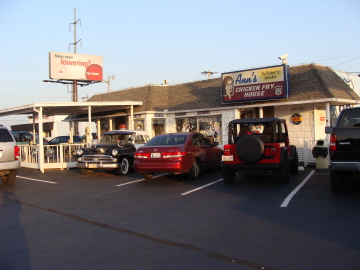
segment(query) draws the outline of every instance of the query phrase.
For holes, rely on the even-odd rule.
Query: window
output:
[[[201,147],[204,146],[204,142],[203,142],[201,137],[198,135],[194,135],[192,139],[192,145],[195,146]]]
[[[0,142],[13,142],[13,139],[10,134],[8,130],[4,129],[0,129]]]
[[[152,120],[152,130],[153,134],[152,135],[154,136],[162,134],[166,133],[165,132],[165,119],[163,118],[155,118],[153,119]]]

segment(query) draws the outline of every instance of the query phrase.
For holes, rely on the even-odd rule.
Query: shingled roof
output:
[[[135,112],[142,111],[162,111],[166,109],[174,111],[216,108],[234,106],[234,104],[222,104],[221,93],[221,78],[212,79],[181,84],[173,85],[150,85],[105,93],[92,96],[88,101],[142,101],[143,105],[134,109]],[[334,98],[352,100],[360,100],[360,98],[331,68],[315,64],[290,67],[290,97],[286,99],[262,102],[257,102],[257,104],[262,103],[269,106],[274,103],[303,101]],[[236,105],[254,104],[254,102],[247,102],[245,103],[237,103]]]

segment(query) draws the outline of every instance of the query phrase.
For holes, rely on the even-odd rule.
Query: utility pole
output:
[[[106,81],[101,81],[107,83],[108,85],[108,92],[110,92],[110,79],[113,78],[111,79],[115,80],[115,75],[111,75],[113,76],[108,76],[108,80]]]
[[[74,45],[74,52],[76,55],[77,51],[77,43],[81,41],[81,39],[77,40],[76,33],[76,27],[78,22],[80,21],[80,26],[81,24],[81,19],[77,20],[76,19],[76,6],[74,9],[74,23],[70,23],[69,30],[69,32],[71,28],[71,24],[75,25],[74,26],[74,43],[70,43],[69,45]],[[77,84],[77,81],[73,81],[73,96],[72,101],[74,102],[78,102]]]
[[[74,9],[74,22],[69,25],[69,32],[71,28],[71,24],[75,25],[74,26],[74,42],[69,44],[70,45],[74,45],[74,54],[78,53],[77,52],[77,43],[82,40],[81,39],[77,40],[76,33],[76,27],[78,22],[80,21],[80,26],[81,24],[81,19],[77,20],[76,19],[76,6]],[[72,101],[74,102],[78,102],[78,90],[77,92],[78,81],[74,80],[72,84],[73,84],[73,92]],[[74,125],[74,132],[76,136],[77,134],[78,136],[79,132],[78,122],[75,122]],[[72,138],[70,138],[70,141],[72,141]]]
[[[207,71],[205,71],[201,72],[201,74],[209,76],[208,77],[208,79],[211,79],[211,76],[216,73],[218,72],[212,72],[209,70]]]

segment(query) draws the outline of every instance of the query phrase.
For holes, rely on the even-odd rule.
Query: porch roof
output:
[[[4,116],[15,115],[30,115],[37,114],[40,108],[42,108],[42,114],[47,116],[56,115],[85,114],[88,114],[89,107],[92,113],[106,112],[120,110],[128,109],[132,106],[138,106],[142,105],[142,101],[116,101],[112,102],[108,101],[99,101],[97,102],[60,102],[40,103],[36,103],[19,106],[0,110],[0,117]]]

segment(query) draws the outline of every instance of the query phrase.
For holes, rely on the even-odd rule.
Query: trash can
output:
[[[313,148],[312,153],[313,157],[316,158],[316,169],[328,169],[329,165],[328,152],[328,144],[323,140],[318,140],[316,146]]]

